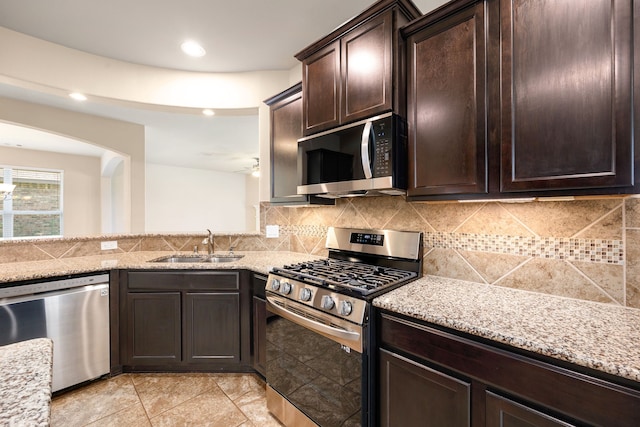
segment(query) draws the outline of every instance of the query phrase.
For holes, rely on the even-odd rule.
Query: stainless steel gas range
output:
[[[269,275],[265,289],[268,309],[267,330],[267,404],[270,411],[286,426],[365,426],[375,424],[371,407],[374,397],[369,395],[373,388],[369,382],[375,371],[375,333],[369,322],[370,305],[373,298],[418,278],[422,272],[423,240],[421,232],[332,228],[328,230],[326,246],[329,251],[329,258],[276,268]]]

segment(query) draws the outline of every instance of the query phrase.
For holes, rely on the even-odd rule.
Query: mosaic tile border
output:
[[[425,247],[496,253],[538,258],[611,264],[612,265],[625,265],[624,245],[622,240],[589,239],[515,236],[489,235],[465,233],[425,232],[424,237]],[[289,225],[280,227],[282,234],[322,238],[326,236],[328,226],[314,225]]]
[[[624,265],[624,246],[622,240],[588,239],[515,236],[488,235],[461,233],[429,232],[425,234],[424,242],[426,247],[448,248],[473,251],[498,253],[539,258]]]
[[[318,237],[325,238],[327,234],[328,226],[316,225],[280,225],[280,235],[296,235],[310,237]]]

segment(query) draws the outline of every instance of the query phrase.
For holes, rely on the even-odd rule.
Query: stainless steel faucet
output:
[[[208,229],[207,228],[208,234],[208,236],[206,240],[207,244],[207,246],[208,254],[211,255],[214,253],[214,238],[212,232]]]

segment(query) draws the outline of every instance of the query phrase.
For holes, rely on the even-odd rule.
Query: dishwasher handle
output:
[[[30,294],[5,298],[0,298],[0,306],[2,306],[31,301],[42,300],[46,298],[70,295],[88,292],[96,290],[100,290],[100,295],[105,296],[109,295],[109,283],[99,283],[92,285],[88,285],[66,289],[49,291],[40,293]]]
[[[46,281],[0,288],[0,302],[5,299],[10,298],[41,294],[46,292],[61,291],[70,289],[81,288],[90,285],[99,285],[104,284],[109,285],[109,274],[105,274],[93,275],[89,276],[73,277],[65,279]]]

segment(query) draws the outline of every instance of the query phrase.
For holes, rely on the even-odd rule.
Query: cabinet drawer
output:
[[[180,271],[170,272],[134,271],[128,273],[128,289],[133,290],[165,290],[169,289],[174,290],[239,290],[239,272],[235,271],[207,271],[199,272],[191,270],[187,272]]]

